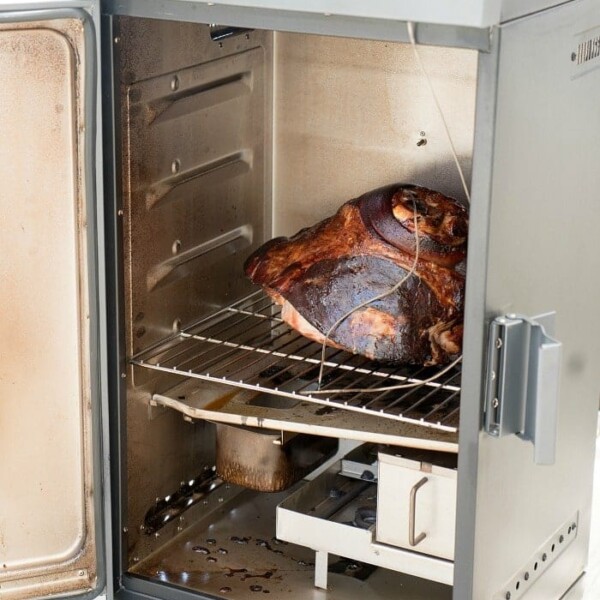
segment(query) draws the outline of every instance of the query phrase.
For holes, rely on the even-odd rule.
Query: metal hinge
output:
[[[496,318],[491,322],[489,344],[484,425],[485,430],[491,435],[498,437],[515,434],[534,443],[534,459],[536,464],[553,464],[555,459],[557,416],[558,410],[561,343],[552,338],[555,312],[532,318],[513,314]]]

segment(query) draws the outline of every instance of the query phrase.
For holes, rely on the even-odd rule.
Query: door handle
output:
[[[424,477],[414,485],[410,492],[409,519],[409,544],[414,547],[424,540],[427,534],[423,531],[415,538],[416,505],[417,491],[428,481],[428,477]]]
[[[491,322],[486,389],[485,429],[490,434],[497,437],[515,434],[534,443],[534,463],[542,465],[551,465],[555,463],[558,412],[559,408],[559,379],[561,363],[561,344],[551,336],[555,312],[531,318],[514,314],[496,318]]]

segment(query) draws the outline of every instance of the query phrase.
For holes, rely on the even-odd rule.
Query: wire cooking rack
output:
[[[403,383],[422,383],[415,387],[400,390],[311,396],[310,392],[316,390],[321,354],[321,345],[308,340],[282,322],[280,307],[259,291],[219,311],[196,324],[184,329],[160,344],[133,357],[131,362],[143,368],[178,374],[184,377],[205,380],[330,407],[332,411],[338,409],[361,412],[438,429],[456,432],[458,428],[460,397],[460,367],[455,367],[433,382],[422,382],[439,372],[439,367],[392,366],[379,363],[333,348],[327,348],[321,390],[351,388],[372,389]]]

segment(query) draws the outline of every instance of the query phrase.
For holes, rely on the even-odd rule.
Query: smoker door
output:
[[[94,173],[96,47],[95,28],[89,12],[75,8],[64,9],[56,2],[38,2],[27,11],[25,2],[0,6],[0,284],[0,596],[3,600],[74,595],[95,596],[105,586],[99,558],[103,553],[100,466],[100,350],[99,289],[96,244],[97,228]]]

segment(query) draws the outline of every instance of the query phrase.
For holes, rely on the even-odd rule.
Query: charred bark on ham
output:
[[[328,345],[383,362],[426,365],[445,364],[459,355],[461,351],[468,219],[467,211],[460,203],[440,193],[419,186],[395,184],[367,193],[344,204],[335,215],[288,238],[275,238],[257,249],[246,261],[245,272],[254,283],[260,285],[282,308],[282,319],[309,339],[322,343],[327,332],[342,316],[362,303],[388,291],[410,272],[415,262],[416,243],[413,216],[416,208],[419,240],[419,258],[413,272],[399,289],[385,297],[355,311],[334,329],[327,341]]]

